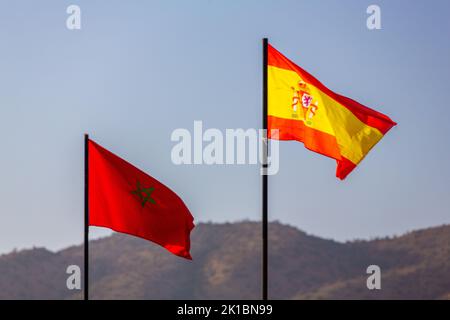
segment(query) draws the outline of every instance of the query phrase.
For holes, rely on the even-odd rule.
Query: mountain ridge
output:
[[[310,235],[292,226],[271,222],[269,228],[269,298],[277,299],[450,299],[450,224],[409,232],[401,236],[341,242]],[[261,224],[256,222],[243,221],[235,223],[201,223],[194,230],[192,237],[192,253],[194,260],[190,261],[172,255],[162,248],[150,242],[137,238],[116,233],[110,236],[90,241],[90,290],[92,299],[260,299]],[[54,252],[41,247],[13,252],[0,256],[0,299],[75,299],[83,297],[81,292],[69,291],[66,287],[66,266],[73,264],[83,266],[83,245],[76,245]],[[371,264],[380,265],[382,272],[382,290],[368,290],[366,286],[366,267]]]

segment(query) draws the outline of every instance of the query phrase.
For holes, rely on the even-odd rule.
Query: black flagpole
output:
[[[263,98],[262,108],[263,118],[262,122],[264,135],[263,138],[263,143],[262,178],[262,238],[263,242],[262,263],[262,300],[268,300],[268,180],[267,171],[268,163],[267,165],[268,151],[267,128],[267,117],[268,111],[267,104],[267,73],[268,39],[263,37],[263,94],[262,98]]]
[[[88,190],[89,186],[88,179],[89,168],[88,163],[89,165],[88,148],[88,144],[89,138],[88,134],[84,134],[84,154],[85,152],[84,167],[85,180],[84,189],[84,300],[89,300],[89,217],[88,194]]]

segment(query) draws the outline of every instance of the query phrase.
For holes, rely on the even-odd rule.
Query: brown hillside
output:
[[[400,299],[450,299],[450,226],[442,226],[413,232],[397,238],[341,243],[308,235],[296,228],[272,222],[269,227],[270,297],[276,299]],[[96,299],[258,299],[260,295],[260,267],[261,255],[260,224],[253,222],[222,224],[201,224],[194,229],[192,240],[193,261],[184,260],[147,241],[129,236],[118,234],[91,242],[90,262],[91,298]],[[67,290],[65,286],[67,276],[65,272],[68,265],[75,264],[82,266],[82,246],[74,246],[56,253],[41,248],[11,253],[0,257],[0,299],[76,299],[81,297],[81,293]],[[371,291],[366,288],[366,267],[371,264],[378,264],[382,270],[382,290]]]

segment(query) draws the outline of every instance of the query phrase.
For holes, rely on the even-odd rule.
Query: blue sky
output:
[[[184,199],[197,221],[260,220],[260,179],[258,166],[174,166],[170,158],[172,131],[178,127],[192,130],[194,120],[202,120],[205,128],[259,128],[261,121],[261,38],[267,37],[274,46],[333,90],[387,114],[398,123],[349,177],[342,182],[335,178],[335,162],[305,149],[297,142],[280,143],[281,166],[279,174],[269,178],[269,209],[271,219],[288,223],[315,235],[342,240],[399,234],[411,230],[450,222],[449,170],[450,70],[450,5],[447,1],[101,1],[0,1],[0,134],[2,141],[0,164],[0,252],[36,245],[57,249],[82,241],[83,223],[83,133],[88,131],[94,140],[141,168],[173,189]],[[82,12],[82,30],[70,31],[66,28],[66,7],[71,4],[80,5]],[[382,30],[371,31],[366,28],[366,9],[371,3],[381,6]]]

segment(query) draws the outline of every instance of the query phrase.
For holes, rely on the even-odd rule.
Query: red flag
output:
[[[88,141],[88,163],[89,167],[88,184],[89,225],[109,228],[119,232],[137,236],[155,242],[174,254],[192,260],[190,253],[190,232],[194,228],[193,217],[184,203],[176,194],[163,184],[91,140]]]

